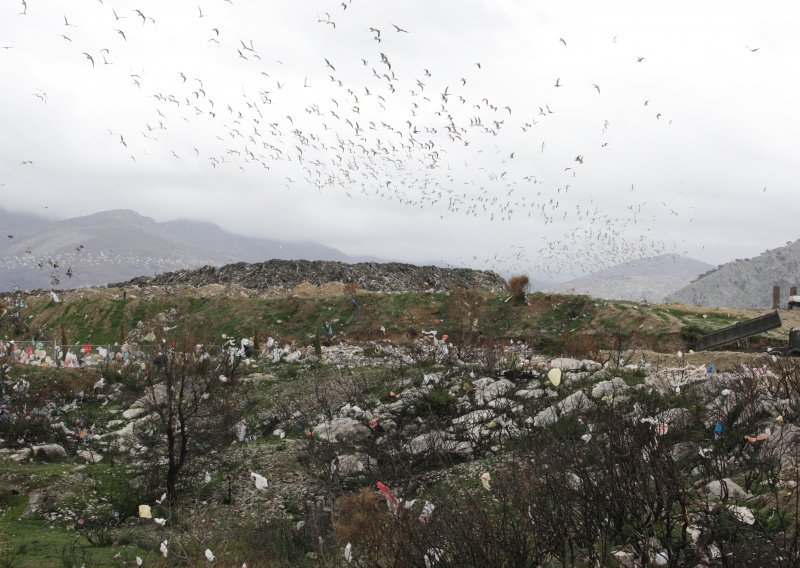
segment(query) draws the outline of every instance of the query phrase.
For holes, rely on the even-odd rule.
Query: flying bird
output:
[[[394,24],[391,24],[396,30],[399,33],[411,33],[407,30],[403,29],[398,26]]]
[[[93,68],[95,67],[95,62],[92,56],[89,54],[85,52],[81,53],[90,61],[91,61]]]

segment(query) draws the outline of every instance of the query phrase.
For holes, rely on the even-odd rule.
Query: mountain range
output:
[[[789,288],[800,283],[800,239],[777,248],[768,250],[756,257],[748,259],[738,259],[719,266],[701,275],[693,282],[669,295],[666,300],[673,302],[714,307],[772,308],[772,290],[775,283],[781,287],[781,306],[786,307]]]
[[[217,266],[237,262],[256,262],[272,259],[306,259],[351,262],[374,261],[371,257],[351,257],[336,249],[313,242],[287,242],[232,234],[211,223],[186,220],[159,222],[130,210],[112,210],[64,220],[53,220],[28,214],[0,210],[0,290],[48,288],[74,288],[130,279],[135,277],[209,265]]]
[[[566,282],[548,287],[547,292],[586,294],[594,297],[613,300],[645,301],[661,303],[666,296],[687,285],[700,274],[710,269],[712,265],[687,257],[674,254],[665,254],[660,256],[634,260],[621,264]]]

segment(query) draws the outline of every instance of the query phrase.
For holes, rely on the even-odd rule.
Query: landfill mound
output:
[[[247,289],[262,291],[274,289],[290,289],[307,282],[317,286],[333,282],[352,284],[367,291],[380,292],[418,291],[460,288],[475,290],[498,291],[505,288],[505,281],[495,272],[458,268],[444,268],[433,266],[418,266],[400,263],[362,263],[350,264],[332,261],[282,260],[273,259],[262,263],[247,263],[241,262],[220,267],[206,266],[198,269],[184,270],[156,275],[151,277],[143,276],[125,282],[108,284],[117,288],[185,285],[199,287],[214,284],[237,285]]]

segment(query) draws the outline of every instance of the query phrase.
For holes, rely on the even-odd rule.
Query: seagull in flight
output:
[[[398,26],[394,24],[391,24],[396,30],[399,33],[411,33],[407,30],[403,29]]]
[[[93,68],[95,67],[95,62],[92,56],[89,54],[85,52],[82,53],[86,58],[91,61]]]

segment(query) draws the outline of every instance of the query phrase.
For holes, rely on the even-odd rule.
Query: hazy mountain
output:
[[[548,292],[587,294],[598,298],[637,301],[662,302],[666,296],[685,286],[700,274],[713,267],[709,264],[690,258],[673,254],[667,254],[654,257],[635,260],[618,265],[566,282],[549,287]]]
[[[800,282],[800,240],[775,249],[768,250],[753,259],[738,259],[719,266],[703,275],[695,281],[670,295],[668,300],[687,304],[719,307],[772,308],[772,288],[775,283],[781,285],[781,305],[786,306],[789,287]]]
[[[340,251],[317,243],[305,242],[289,242],[241,236],[230,233],[211,223],[182,220],[161,223],[130,210],[112,210],[81,217],[55,221],[40,217],[0,211],[0,290],[9,290],[17,286],[21,288],[45,288],[49,287],[72,288],[124,280],[140,276],[208,265],[220,265],[240,261],[255,262],[274,259],[334,260],[348,262],[376,260],[372,258],[350,257]]]

